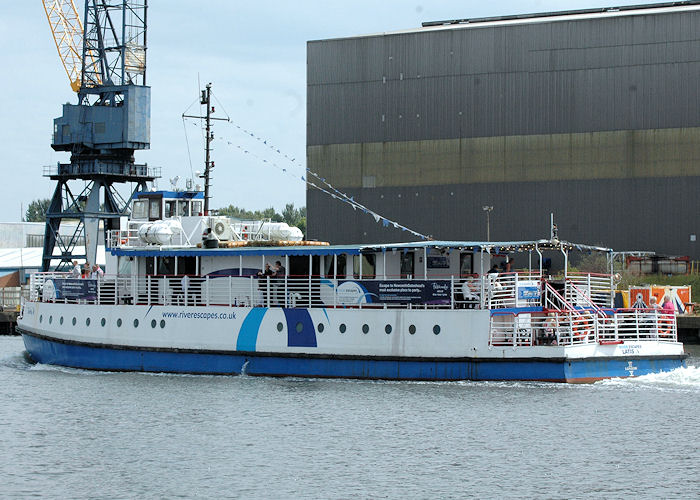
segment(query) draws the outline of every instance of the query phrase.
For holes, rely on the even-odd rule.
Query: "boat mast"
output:
[[[211,172],[215,165],[211,158],[211,146],[214,136],[211,125],[211,120],[219,120],[228,121],[228,118],[218,118],[210,116],[215,112],[215,108],[211,104],[211,88],[212,84],[208,83],[203,91],[201,91],[200,104],[206,105],[206,112],[204,116],[183,115],[183,117],[201,119],[205,119],[205,167],[203,176],[205,181],[204,200],[204,215],[209,215],[210,186]]]

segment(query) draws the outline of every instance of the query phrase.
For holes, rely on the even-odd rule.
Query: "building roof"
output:
[[[338,40],[424,32],[429,31],[451,29],[464,29],[536,23],[618,17],[625,16],[671,13],[682,11],[700,10],[700,0],[683,1],[623,6],[547,12],[479,18],[469,18],[423,22],[420,28],[374,33],[341,38],[314,40],[310,42],[317,42],[329,40]]]

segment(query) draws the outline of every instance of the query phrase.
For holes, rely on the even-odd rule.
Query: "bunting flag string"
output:
[[[430,237],[407,227],[395,221],[389,219],[368,208],[362,204],[354,200],[354,197],[348,195],[335,188],[324,178],[298,162],[295,157],[288,155],[270,141],[233,122],[227,122],[246,136],[251,138],[296,167],[300,168],[307,175],[299,175],[282,166],[278,165],[275,161],[269,160],[258,155],[246,148],[227,139],[220,135],[217,139],[246,155],[256,158],[260,162],[270,165],[288,176],[306,183],[309,186],[351,206],[356,212],[357,208],[364,213],[372,216],[377,223],[381,222],[384,227],[392,227],[409,233],[423,240],[430,240]],[[310,177],[316,179],[321,185],[312,181]]]

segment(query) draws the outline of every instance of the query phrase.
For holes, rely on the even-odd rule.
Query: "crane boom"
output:
[[[81,86],[83,35],[83,27],[73,0],[42,0],[44,8],[54,39],[59,55],[70,80],[73,91],[78,92]]]

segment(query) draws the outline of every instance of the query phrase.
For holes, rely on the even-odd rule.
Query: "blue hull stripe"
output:
[[[240,351],[254,352],[256,348],[257,339],[260,326],[266,312],[267,312],[267,308],[253,308],[247,315],[242,324],[237,340],[236,349]]]
[[[24,334],[24,343],[32,358],[37,362],[78,368],[114,371],[134,371],[213,374],[239,374],[245,365],[245,373],[249,375],[277,376],[327,377],[409,380],[524,380],[584,382],[613,377],[623,377],[671,370],[685,365],[684,359],[678,356],[666,358],[616,358],[550,361],[521,359],[512,361],[468,360],[387,360],[368,358],[353,359],[292,357],[238,353],[205,353],[123,349],[64,343]]]

